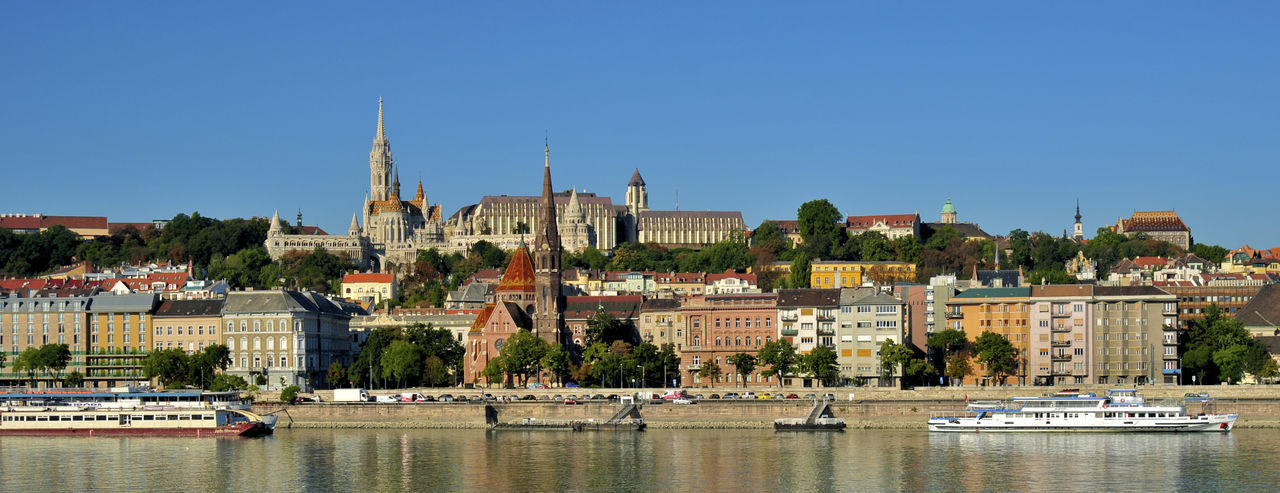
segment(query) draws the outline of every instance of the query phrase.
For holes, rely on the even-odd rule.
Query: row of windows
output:
[[[15,335],[19,333],[20,329],[20,325],[15,323],[16,324],[11,325],[11,332]],[[41,325],[41,333],[46,334],[50,332],[49,324],[46,323]],[[26,324],[26,333],[30,334],[34,333],[34,324]],[[56,332],[61,333],[65,332],[65,324],[58,324]],[[81,325],[78,323],[74,325],[74,332],[79,333],[81,329]],[[2,331],[4,327],[0,326],[0,331]]]
[[[254,320],[252,326],[254,332],[261,332],[264,328],[261,320]],[[274,320],[268,320],[265,325],[266,331],[270,332],[275,331],[277,326]],[[228,321],[226,325],[226,333],[236,332],[236,325],[234,321]],[[249,332],[249,325],[247,321],[241,321],[239,325],[239,332]],[[279,330],[283,331],[288,329],[288,324],[287,320],[279,320]],[[294,331],[302,331],[302,321],[298,320],[294,322]]]
[[[1143,370],[1147,369],[1147,362],[1136,362],[1132,364],[1133,368],[1130,367],[1132,363],[1097,363],[1097,370],[1128,370],[1132,369],[1139,370]]]
[[[730,319],[726,318],[714,318],[714,328],[721,328],[723,319],[723,327],[744,327],[749,328],[753,327],[751,318],[744,318],[736,317],[732,319],[732,325],[730,325]],[[771,327],[771,318],[765,317],[762,325],[762,319],[758,317],[754,319],[755,327]],[[699,319],[694,317],[694,324],[693,328],[700,328]]]
[[[205,335],[205,326],[185,326],[185,335]],[[175,326],[167,326],[163,327],[157,326],[155,331],[157,335],[175,335]],[[184,330],[183,326],[176,326],[176,335],[184,335]],[[216,335],[216,326],[209,326],[208,331],[209,335]]]
[[[272,350],[276,349],[276,338],[270,337],[266,337],[266,350]],[[247,337],[239,337],[239,349],[244,350],[250,349],[249,342]],[[263,338],[259,336],[253,338],[253,350],[257,350],[262,349]],[[278,338],[278,345],[279,349],[284,350],[288,348],[287,338],[282,336]],[[227,338],[227,345],[229,350],[237,350],[236,338]]]

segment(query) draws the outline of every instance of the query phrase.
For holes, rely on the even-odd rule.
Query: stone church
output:
[[[267,250],[274,260],[293,250],[309,251],[320,245],[332,253],[348,257],[361,267],[373,271],[381,271],[391,264],[408,265],[415,261],[418,250],[431,248],[446,249],[442,211],[440,204],[429,204],[420,181],[412,201],[402,198],[400,182],[385,128],[382,103],[380,98],[377,128],[370,156],[370,193],[365,197],[361,211],[353,215],[351,223],[346,235],[313,235],[285,234],[277,213],[272,218],[266,242]]]

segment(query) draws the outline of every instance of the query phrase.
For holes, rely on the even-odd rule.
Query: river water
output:
[[[244,439],[0,437],[0,491],[476,491],[1108,491],[1275,491],[1280,488],[1280,473],[1273,461],[1280,452],[1280,430],[1238,429],[1228,434],[941,434],[924,431],[848,431],[841,433],[778,433],[760,430],[652,430],[638,433],[447,430],[280,430],[272,437]]]

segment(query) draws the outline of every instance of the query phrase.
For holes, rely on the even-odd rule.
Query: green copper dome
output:
[[[956,213],[956,209],[952,204],[951,200],[948,198],[946,202],[941,211],[942,214],[952,213],[952,214]]]

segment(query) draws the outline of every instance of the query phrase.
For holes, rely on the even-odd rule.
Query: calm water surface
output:
[[[281,430],[273,437],[254,439],[106,438],[52,438],[0,437],[0,491],[579,491],[1280,491],[1280,473],[1272,459],[1280,453],[1280,430],[1244,430],[1223,434],[933,434],[923,431],[852,431],[841,433],[775,433],[771,431],[691,431],[655,430],[639,433],[597,433],[449,430]]]

